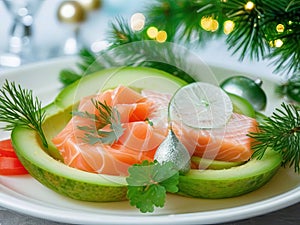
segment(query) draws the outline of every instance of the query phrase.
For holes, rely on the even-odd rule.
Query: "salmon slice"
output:
[[[168,105],[172,95],[148,90],[143,90],[139,93],[127,87],[121,85],[114,89],[106,91],[93,96],[89,96],[82,99],[78,107],[78,111],[98,115],[100,115],[93,102],[99,101],[113,107],[118,110],[123,131],[122,135],[114,143],[108,144],[98,143],[90,145],[85,138],[86,132],[79,127],[86,126],[93,127],[96,132],[99,128],[99,122],[89,118],[85,118],[77,115],[73,116],[64,129],[52,140],[63,157],[64,163],[72,167],[86,171],[96,173],[126,176],[128,168],[133,164],[140,163],[144,160],[153,161],[155,152],[158,147],[166,137],[168,132]],[[252,139],[246,135],[250,132],[257,132],[257,121],[246,116],[234,113],[224,129],[195,129],[184,126],[178,121],[172,122],[172,127],[176,135],[179,139],[187,148],[191,155],[212,159],[227,161],[247,161],[252,155],[251,145]],[[109,129],[109,126],[100,129]]]
[[[166,113],[166,107],[169,101],[167,98],[161,99],[160,94],[153,95],[148,98],[146,93],[140,94],[125,86],[119,86],[115,89],[106,91],[97,95],[86,97],[82,99],[78,107],[78,111],[98,115],[98,111],[95,107],[93,101],[99,101],[104,102],[108,105],[115,107],[120,115],[120,119],[124,132],[120,138],[114,143],[108,144],[97,143],[92,145],[85,140],[86,131],[79,128],[85,126],[93,127],[95,130],[99,129],[97,122],[89,118],[85,118],[75,115],[61,132],[52,140],[60,152],[63,157],[65,164],[75,168],[90,172],[114,175],[128,175],[127,170],[129,166],[136,163],[140,163],[145,160],[153,161],[154,155],[157,148],[166,136],[168,127],[167,120],[163,121],[160,113]],[[165,114],[162,118],[167,118]],[[160,103],[159,106],[155,103]]]
[[[236,162],[240,162],[247,161],[252,155],[251,145],[252,139],[248,136],[249,132],[258,132],[258,124],[256,120],[252,118],[240,114],[234,113],[224,128],[212,129],[195,129],[177,125],[175,124],[174,128],[176,134],[183,143],[187,148],[189,152],[193,155],[198,156],[205,158],[218,160],[223,161]]]
[[[151,102],[147,101],[148,102],[144,102],[129,104],[120,104],[115,106],[116,110],[119,112],[120,116],[121,123],[131,122],[138,121],[145,121],[148,117],[150,112],[150,108],[152,104]]]
[[[143,121],[139,121],[134,123],[129,123],[123,124],[124,132],[122,136],[119,139],[117,143],[124,146],[125,148],[129,148],[138,151],[150,151],[157,148],[165,138],[166,134],[162,132],[161,131],[161,130],[154,127],[148,123]]]
[[[132,104],[146,100],[145,99],[145,97],[139,93],[135,91],[134,90],[122,85],[120,85],[115,89],[113,90],[112,95],[112,105],[123,104]]]

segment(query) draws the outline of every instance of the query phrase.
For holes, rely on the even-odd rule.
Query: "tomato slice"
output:
[[[9,157],[13,157],[17,158],[17,156],[13,148],[13,147],[12,143],[10,139],[8,139],[0,141],[0,157],[2,156]]]
[[[27,170],[24,167],[21,163],[18,158],[10,157],[5,157],[1,156],[0,159],[0,175],[17,175],[28,174]]]
[[[8,139],[0,141],[0,175],[20,175],[29,173],[27,171],[17,157],[17,156],[14,150],[12,143],[10,139]]]

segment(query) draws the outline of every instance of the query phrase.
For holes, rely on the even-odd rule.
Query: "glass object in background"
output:
[[[82,48],[86,47],[82,38],[81,33],[81,29],[83,25],[89,18],[91,14],[102,7],[102,0],[71,0],[69,1],[62,1],[57,10],[57,18],[60,23],[66,27],[65,31],[69,30],[68,35],[61,49],[60,47],[55,51],[54,55],[75,55],[79,53]]]
[[[102,4],[102,0],[78,0],[78,1],[83,7],[87,12],[91,12],[96,10],[100,8],[101,8]]]
[[[77,1],[71,1],[73,0],[69,1],[63,1],[59,6],[57,10],[57,17],[58,19],[61,23],[66,25],[70,32],[68,38],[66,39],[62,49],[60,48],[63,51],[58,53],[60,54],[65,55],[73,55],[78,53],[82,47],[82,41],[80,38],[80,27],[82,23],[86,21],[86,12],[83,6]]]
[[[0,67],[17,67],[25,63],[30,62],[35,60],[33,49],[32,37],[33,33],[33,28],[34,16],[40,7],[44,0],[2,0],[8,11],[11,14],[13,21],[9,31],[9,36],[7,46],[4,53],[0,53]]]

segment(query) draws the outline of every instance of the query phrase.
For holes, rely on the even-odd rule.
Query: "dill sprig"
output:
[[[6,125],[1,129],[9,131],[13,130],[16,126],[20,126],[29,128],[36,131],[39,135],[41,139],[44,146],[48,148],[48,144],[42,129],[42,124],[45,118],[45,113],[42,109],[41,103],[37,97],[33,97],[32,90],[22,89],[20,85],[16,85],[14,81],[10,83],[7,79],[5,82],[0,92],[0,122],[4,122]]]
[[[79,126],[78,128],[84,131],[86,131],[84,139],[86,141],[90,144],[95,144],[98,142],[106,144],[111,144],[117,140],[123,134],[123,130],[120,119],[120,115],[116,108],[108,105],[105,101],[104,103],[92,99],[92,102],[98,112],[99,113],[93,114],[86,112],[73,112],[73,115],[78,116],[85,118],[88,118],[95,122],[95,126]],[[109,125],[109,130],[104,130],[102,129]]]
[[[300,115],[299,110],[296,106],[289,104],[282,103],[281,106],[283,108],[277,108],[271,117],[265,119],[263,123],[259,125],[259,132],[255,133],[252,133],[248,136],[254,138],[253,148],[254,152],[253,157],[258,157],[256,158],[261,159],[268,148],[270,148],[278,152],[283,156],[282,165],[284,166],[288,165],[290,167],[294,166],[294,171],[300,173],[299,161],[300,163]]]

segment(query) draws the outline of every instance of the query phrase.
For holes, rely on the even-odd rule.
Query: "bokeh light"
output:
[[[229,20],[228,20],[224,22],[224,32],[227,36],[229,34],[234,30],[235,24],[233,21]]]
[[[279,34],[280,33],[284,32],[285,28],[283,24],[279,24],[276,26],[276,30]]]
[[[162,30],[158,32],[156,37],[156,41],[160,43],[162,43],[166,41],[167,39],[167,32],[163,30]]]
[[[144,14],[140,13],[136,13],[132,15],[130,21],[131,29],[134,31],[139,31],[143,29],[145,25],[146,18],[145,18]]]
[[[156,38],[158,34],[158,29],[156,27],[152,26],[147,29],[147,33],[148,37],[152,39],[156,39]]]
[[[248,1],[245,5],[244,8],[245,10],[250,11],[254,9],[255,5],[252,1]]]
[[[204,30],[213,32],[217,30],[218,30],[219,26],[219,25],[218,21],[212,18],[213,17],[208,17],[204,16],[206,17],[202,17],[200,21],[200,25]]]

